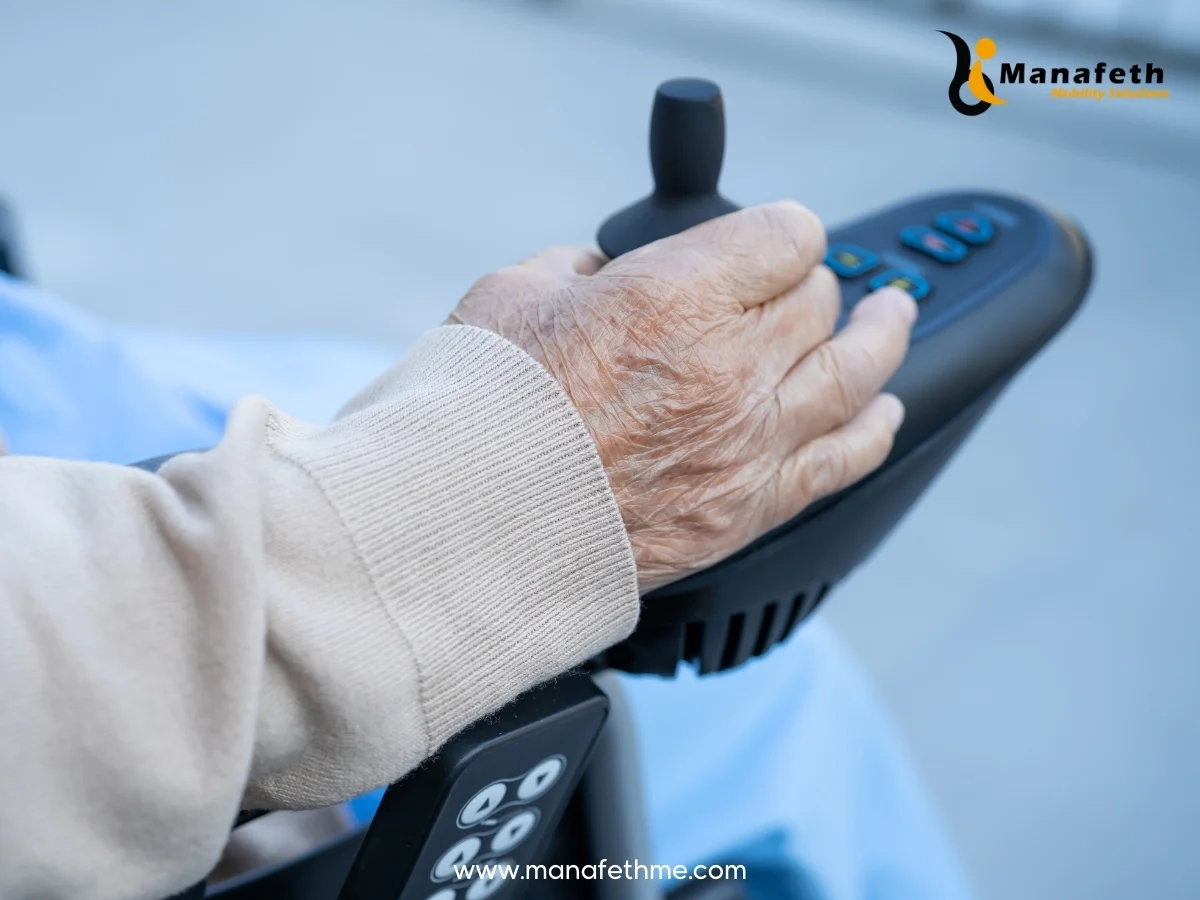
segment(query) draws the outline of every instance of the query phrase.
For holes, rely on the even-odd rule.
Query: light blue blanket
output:
[[[655,862],[672,865],[740,858],[774,873],[774,881],[756,884],[756,895],[831,900],[963,900],[972,894],[900,741],[862,673],[828,628],[819,621],[807,623],[787,645],[736,671],[702,679],[686,672],[675,680],[629,677],[626,681],[641,737]],[[108,325],[38,290],[0,275],[0,425],[12,453],[127,463],[175,451],[211,446],[219,439],[227,409],[244,394],[261,393],[291,414],[313,421],[326,421],[347,398],[389,364],[392,356],[379,347],[347,341],[285,337],[207,336]],[[370,796],[353,804],[358,815],[369,815],[375,801]]]

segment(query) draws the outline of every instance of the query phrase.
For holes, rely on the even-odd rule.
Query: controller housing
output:
[[[844,319],[856,303],[884,282],[895,282],[920,298],[912,345],[905,362],[886,387],[905,403],[906,417],[887,462],[866,480],[811,507],[718,565],[646,595],[638,631],[605,654],[605,664],[628,671],[672,675],[680,662],[694,663],[702,674],[736,667],[782,641],[815,610],[837,582],[864,560],[883,540],[938,473],[1016,372],[1052,338],[1080,306],[1091,278],[1091,256],[1084,234],[1072,223],[1028,201],[982,190],[930,195],[901,203],[829,232],[827,264],[840,275]]]

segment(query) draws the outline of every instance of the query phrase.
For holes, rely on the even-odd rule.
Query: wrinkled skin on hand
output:
[[[634,552],[642,593],[711,565],[792,517],[813,501],[855,482],[883,463],[904,414],[899,400],[879,391],[904,358],[917,306],[906,293],[888,287],[858,303],[848,325],[833,336],[841,302],[837,279],[822,263],[826,241],[819,219],[797,203],[781,202],[732,213],[606,262],[594,249],[556,247],[482,278],[461,301],[448,321],[486,328],[510,340],[541,362],[569,394],[593,437],[617,499]]]

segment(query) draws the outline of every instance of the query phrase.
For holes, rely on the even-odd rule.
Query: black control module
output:
[[[987,191],[967,190],[930,195],[903,202],[829,231],[826,264],[839,276],[844,320],[854,305],[870,292],[889,284],[907,291],[920,303],[908,357],[886,388],[904,402],[907,415],[886,463],[867,479],[804,510],[801,514],[714,567],[648,594],[637,632],[605,655],[606,664],[632,671],[671,675],[681,661],[695,664],[701,673],[733,668],[784,640],[815,609],[834,585],[876,548],[934,478],[1013,375],[1057,333],[1081,305],[1091,279],[1091,253],[1082,231],[1069,221],[1029,201]],[[682,78],[660,86],[651,123],[652,160],[657,187],[651,195],[611,217],[598,232],[600,247],[612,257],[737,208],[716,191],[725,136],[723,101],[715,83]]]
[[[387,789],[338,898],[350,900],[486,900],[523,876],[526,864],[540,860],[536,854],[556,828],[607,717],[610,701],[588,676],[574,673],[531,690],[495,715],[461,733],[421,767]]]

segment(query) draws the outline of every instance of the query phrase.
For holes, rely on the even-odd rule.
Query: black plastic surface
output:
[[[28,272],[23,256],[19,231],[16,218],[0,197],[0,272],[19,278],[28,278]]]
[[[338,894],[361,843],[367,829],[363,828],[319,846],[298,858],[265,870],[258,869],[210,888],[202,896],[227,900],[333,900]]]
[[[339,896],[341,900],[486,900],[508,896],[520,881],[458,881],[452,874],[452,865],[513,863],[521,867],[532,860],[558,823],[606,719],[609,700],[586,675],[574,673],[532,690],[490,719],[475,725],[452,740],[430,761],[387,790]]]

